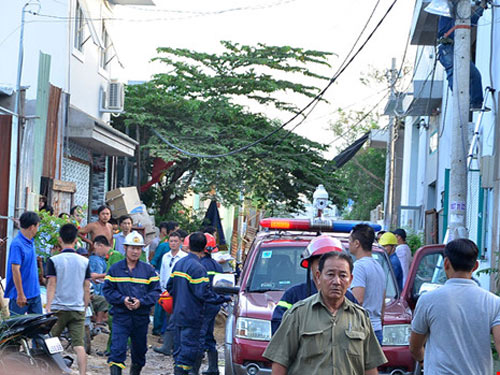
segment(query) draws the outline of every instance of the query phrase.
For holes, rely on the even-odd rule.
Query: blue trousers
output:
[[[483,102],[483,94],[481,74],[475,65],[471,61],[470,66],[470,89],[469,87],[470,95],[470,99],[471,107],[477,108],[482,106]],[[446,72],[448,84],[451,90],[453,91],[453,76],[454,54],[454,48],[452,44],[443,44],[439,46],[438,58]]]
[[[214,337],[214,331],[215,319],[220,309],[220,305],[205,304],[205,310],[203,319],[203,323],[200,334],[200,346],[202,351],[216,351],[216,341]]]
[[[33,314],[41,314],[43,313],[41,300],[40,296],[36,296],[38,297],[31,298],[27,300],[27,305],[23,307],[19,307],[17,304],[16,299],[12,298],[9,302],[9,309],[12,316],[16,315]]]
[[[111,365],[116,365],[123,368],[126,358],[128,338],[131,338],[131,355],[132,363],[142,366],[145,366],[145,357],[147,350],[147,334],[149,322],[149,315],[139,315],[132,312],[130,313],[117,313],[113,315],[110,355],[107,362]]]
[[[153,326],[153,333],[158,335],[164,333],[165,327],[164,323],[165,321],[166,313],[164,309],[160,306],[158,302],[155,305],[154,311]]]
[[[202,352],[200,345],[200,337],[201,327],[185,327],[175,326],[174,337],[174,349],[173,354],[175,366],[183,368],[185,370],[190,370],[197,358]]]

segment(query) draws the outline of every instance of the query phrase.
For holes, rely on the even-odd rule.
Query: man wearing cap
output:
[[[410,247],[406,244],[406,237],[407,235],[404,229],[399,228],[395,230],[394,229],[393,233],[396,237],[398,244],[396,248],[396,254],[400,261],[402,267],[403,275],[403,286],[406,282],[406,280],[412,260],[412,256]]]
[[[316,277],[320,258],[322,254],[333,251],[340,252],[344,251],[341,241],[326,235],[322,235],[312,240],[302,254],[301,267],[308,269],[307,282],[293,286],[286,290],[281,299],[276,306],[273,312],[271,323],[272,335],[276,332],[280,325],[284,314],[296,303],[318,292],[318,281]],[[346,298],[355,303],[359,303],[349,289],[346,293]],[[313,282],[311,284],[311,274]]]
[[[105,280],[103,291],[104,295],[112,307],[110,312],[113,316],[111,346],[111,351],[108,361],[111,375],[120,375],[125,367],[125,363],[128,339],[131,338],[131,357],[132,361],[130,375],[139,375],[145,363],[145,356],[147,349],[147,333],[151,309],[155,304],[160,294],[159,279],[154,270],[150,265],[139,260],[143,249],[145,245],[143,237],[133,230],[125,239],[124,244],[126,258],[111,266]]]

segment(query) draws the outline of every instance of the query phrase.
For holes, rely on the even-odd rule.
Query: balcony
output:
[[[402,101],[402,112],[407,116],[427,116],[436,115],[438,110],[441,106],[443,94],[443,80],[413,80],[413,92],[406,94]]]
[[[68,136],[73,141],[101,155],[120,156],[124,156],[129,157],[134,156],[136,148],[138,144],[135,140],[129,137],[101,120],[91,117],[86,113],[71,105],[69,116]]]
[[[439,16],[429,13],[424,10],[431,2],[428,0],[416,0],[416,2],[413,19],[410,42],[413,45],[435,45],[437,37],[437,31]]]

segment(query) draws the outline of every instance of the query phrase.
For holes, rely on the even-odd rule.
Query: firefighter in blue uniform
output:
[[[111,375],[121,375],[126,358],[128,338],[131,338],[131,375],[140,375],[141,370],[145,363],[145,356],[147,349],[147,334],[151,309],[155,304],[159,297],[160,292],[159,279],[152,266],[139,260],[145,245],[143,238],[140,234],[134,231],[127,235],[124,242],[126,258],[112,265],[105,279],[103,294],[112,307],[110,312],[113,316],[110,356],[108,360]]]
[[[336,251],[340,252],[345,251],[340,240],[325,235],[321,235],[313,239],[304,251],[302,257],[301,266],[307,269],[307,282],[293,286],[286,290],[281,299],[276,306],[273,312],[271,323],[272,334],[274,334],[280,326],[283,315],[289,309],[297,302],[307,298],[317,292],[317,281],[315,277],[321,255],[328,252]],[[346,293],[346,298],[355,303],[359,303],[349,290]],[[311,272],[312,274],[313,283],[311,283]]]
[[[208,369],[201,374],[206,375],[219,375],[218,364],[218,353],[216,347],[216,342],[214,336],[214,330],[215,320],[220,308],[220,304],[215,304],[207,303],[205,306],[203,321],[200,336],[200,343],[202,352],[207,352],[208,358]],[[201,264],[205,267],[210,281],[208,286],[212,289],[213,279],[216,274],[222,274],[223,270],[220,264],[212,258],[211,254],[217,251],[216,241],[214,236],[206,232],[205,235],[207,242],[203,256],[200,260]],[[197,374],[199,369],[195,368],[194,369],[193,373]]]
[[[190,253],[176,263],[167,285],[167,290],[173,298],[174,311],[171,317],[172,323],[175,327],[174,342],[174,375],[186,375],[190,372],[200,367],[203,353],[200,344],[200,334],[203,322],[204,308],[206,303],[220,304],[230,299],[215,294],[209,286],[209,279],[206,271],[200,261],[206,245],[206,238],[202,232],[194,232],[189,237],[189,245]]]

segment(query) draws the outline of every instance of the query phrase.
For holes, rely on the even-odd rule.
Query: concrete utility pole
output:
[[[447,235],[448,241],[458,238],[468,238],[468,230],[466,226],[467,192],[467,151],[469,147],[468,134],[469,109],[470,105],[469,83],[470,69],[470,39],[471,35],[470,30],[471,4],[470,0],[454,0],[455,10],[455,23],[453,81],[453,122],[451,144],[451,159],[450,178],[448,231]]]
[[[388,130],[387,150],[386,157],[385,190],[384,195],[384,229],[387,230],[391,229],[392,217],[394,206],[394,182],[395,160],[395,126],[396,120],[394,114],[389,117]],[[389,99],[389,101],[396,101],[395,87],[395,83],[397,79],[396,58],[392,58],[391,69],[389,72],[389,81],[391,88]]]

